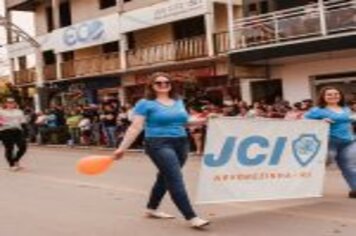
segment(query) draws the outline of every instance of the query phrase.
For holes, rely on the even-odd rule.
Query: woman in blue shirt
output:
[[[198,217],[192,208],[189,198],[187,194],[181,170],[187,158],[189,146],[186,130],[185,128],[188,123],[188,114],[182,100],[178,97],[169,74],[163,73],[155,73],[151,78],[148,84],[146,98],[139,101],[136,105],[133,111],[134,114],[132,123],[128,129],[119,148],[114,153],[116,159],[120,159],[144,128],[145,134],[145,150],[148,155],[158,170],[157,179],[151,191],[150,197],[147,206],[147,216],[157,218],[175,218],[172,216],[157,210],[166,192],[168,191],[173,201],[183,215],[190,223],[193,228],[200,228],[206,226],[209,222]]]
[[[344,96],[339,89],[332,87],[326,87],[321,90],[319,97],[318,106],[313,108],[305,114],[305,117],[309,119],[314,119],[323,120],[330,123],[329,140],[329,157],[334,158],[342,172],[343,175],[351,190],[349,193],[349,198],[356,198],[356,143],[354,139],[354,135],[352,129],[352,124],[351,111],[345,104]]]

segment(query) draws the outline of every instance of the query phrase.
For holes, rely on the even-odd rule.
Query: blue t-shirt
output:
[[[343,107],[341,112],[336,112],[331,110],[327,108],[314,107],[309,111],[305,114],[305,118],[310,119],[314,119],[321,120],[327,118],[333,121],[334,122],[330,124],[330,128],[329,135],[331,138],[335,138],[347,141],[351,141],[355,138],[353,138],[352,127],[351,111],[348,107]]]
[[[182,100],[175,100],[174,105],[168,106],[162,104],[155,100],[141,99],[135,106],[133,110],[134,114],[143,116],[146,118],[145,127],[145,137],[186,137],[187,135],[185,127],[188,121],[188,114],[186,110]]]

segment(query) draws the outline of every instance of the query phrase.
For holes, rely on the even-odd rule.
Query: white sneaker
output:
[[[191,226],[192,227],[197,229],[201,229],[210,224],[211,223],[207,220],[202,219],[198,217],[195,217],[190,220],[189,221],[189,222]]]
[[[174,219],[175,217],[175,216],[162,212],[160,212],[156,210],[148,209],[145,214],[146,216],[146,217],[158,219]]]

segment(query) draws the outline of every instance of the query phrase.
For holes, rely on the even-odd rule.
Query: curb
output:
[[[29,146],[34,147],[55,148],[53,149],[66,149],[85,150],[90,150],[109,151],[114,151],[115,149],[116,148],[111,148],[92,146],[77,146],[59,145],[50,144],[46,145],[42,145],[38,144],[30,143]],[[142,149],[130,149],[126,151],[128,152],[138,153],[142,153],[145,151]]]

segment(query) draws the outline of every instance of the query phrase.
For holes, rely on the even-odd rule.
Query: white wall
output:
[[[311,93],[312,89],[310,86],[310,82],[309,78],[313,76],[319,75],[339,73],[347,72],[356,71],[356,57],[345,57],[345,58],[322,60],[304,63],[292,63],[272,69],[272,78],[283,78],[283,88],[284,98],[292,103],[300,101],[302,99],[311,98]]]

